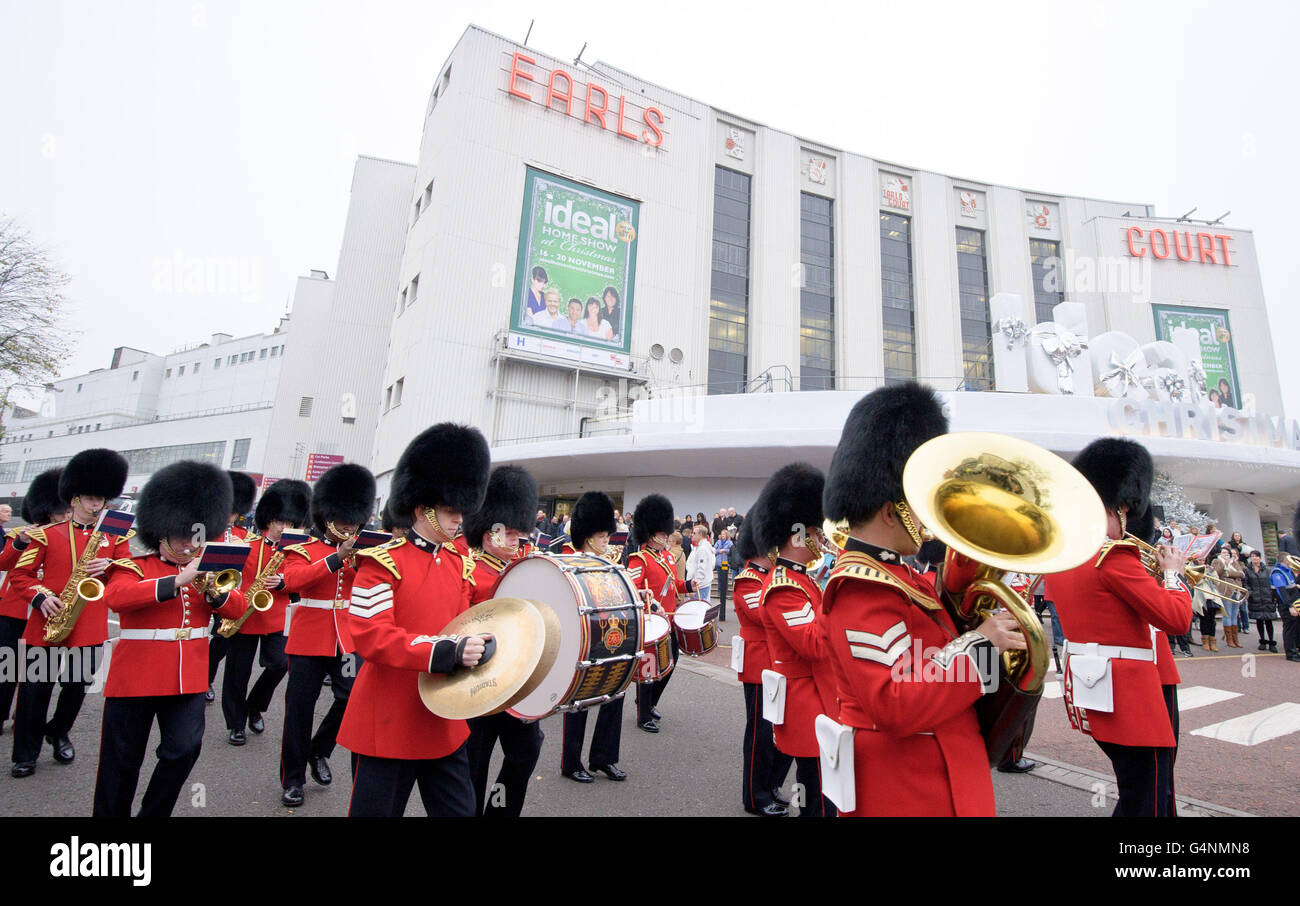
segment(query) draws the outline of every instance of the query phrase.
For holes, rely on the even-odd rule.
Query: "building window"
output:
[[[909,217],[882,211],[880,215],[881,229],[882,314],[884,341],[884,377],[887,384],[914,378],[916,374],[915,327],[912,270],[912,254]]]
[[[133,370],[132,381],[137,381],[139,376],[139,371],[138,370],[134,371]]]
[[[263,359],[267,358],[268,352],[267,348],[260,349],[258,358]]]
[[[743,392],[747,380],[747,335],[751,198],[751,176],[716,166],[715,175],[709,327],[708,390],[711,395]]]
[[[101,428],[101,424],[103,423],[96,423],[94,431],[99,431]]]
[[[802,284],[800,295],[800,390],[834,390],[834,259],[833,204],[831,200],[807,193],[801,193],[801,248]]]
[[[408,307],[416,302],[418,293],[418,289],[419,275],[412,278],[406,300],[406,306]]]
[[[278,347],[272,347],[270,351],[270,355],[272,358],[277,357],[278,353]]]
[[[342,416],[342,422],[347,425],[353,425],[356,421],[355,417]]]
[[[423,210],[427,211],[431,203],[431,200],[434,181],[431,179],[425,188],[422,199],[423,205],[422,204]]]
[[[0,483],[13,483],[18,481],[19,467],[19,462],[10,462],[8,463],[0,463]]]
[[[1029,242],[1035,307],[1035,317],[1038,322],[1053,321],[1053,307],[1064,301],[1063,276],[1060,270],[1060,243],[1056,241],[1030,238]]]
[[[299,417],[310,417],[314,398],[310,397],[302,397],[300,400]]]
[[[185,374],[185,370],[186,366],[184,365],[179,366],[178,376],[182,376]]]
[[[392,403],[392,394],[393,388],[390,384],[386,389],[385,394],[384,411],[388,411],[391,407]]]
[[[83,385],[79,383],[77,386],[77,393],[80,393]]]
[[[956,243],[959,307],[963,357],[964,386],[967,390],[990,391],[994,388],[985,240],[985,234],[981,231],[957,227],[956,232]]]
[[[165,379],[170,378],[172,373],[172,369],[168,368],[165,372]]]
[[[200,366],[201,363],[195,362],[197,363],[193,363],[193,371],[194,373],[198,373]]]
[[[404,385],[404,378],[400,378],[393,386],[393,392],[392,405],[395,407],[401,404]]]
[[[285,345],[282,344],[279,348],[280,348],[281,355],[283,356],[285,348]]]
[[[236,470],[245,468],[247,466],[248,454],[251,443],[251,438],[244,438],[235,440],[231,458],[230,469]]]
[[[213,363],[213,369],[219,369],[221,365],[221,358],[216,358]]]

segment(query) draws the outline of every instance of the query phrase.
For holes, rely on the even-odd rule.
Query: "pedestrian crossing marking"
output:
[[[1180,687],[1178,691],[1178,707],[1180,712],[1186,711],[1214,704],[1241,696],[1241,693],[1201,686]]]
[[[1280,704],[1191,731],[1193,735],[1201,736],[1239,745],[1253,746],[1300,730],[1300,704],[1285,702]]]

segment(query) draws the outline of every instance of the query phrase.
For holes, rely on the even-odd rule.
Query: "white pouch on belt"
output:
[[[815,733],[819,748],[822,793],[835,804],[840,811],[854,811],[856,806],[854,762],[854,728],[840,724],[824,714],[819,714],[815,720]]]
[[[762,704],[762,717],[774,725],[783,725],[784,719],[786,684],[786,679],[784,674],[768,669],[763,671],[762,676],[763,697]]]
[[[1067,669],[1070,674],[1072,693],[1071,698],[1073,706],[1087,710],[1109,713],[1113,712],[1113,675],[1110,669],[1110,659],[1104,656],[1072,653],[1068,656]]]
[[[732,637],[731,642],[732,646],[731,653],[731,667],[738,673],[742,672],[744,668],[744,639],[738,635]]]

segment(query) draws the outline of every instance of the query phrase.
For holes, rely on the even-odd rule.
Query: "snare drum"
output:
[[[711,606],[703,600],[694,600],[679,604],[673,616],[673,630],[681,652],[691,656],[700,656],[712,650],[717,644],[717,621],[720,611],[720,605]]]
[[[637,682],[648,683],[661,679],[669,674],[675,666],[672,657],[670,635],[671,629],[667,619],[657,614],[645,615],[644,647],[641,663],[637,678]]]
[[[497,597],[521,597],[550,605],[563,629],[555,664],[533,691],[508,710],[521,719],[536,720],[562,710],[577,710],[608,701],[624,692],[635,679],[640,663],[643,609],[633,586],[620,568],[600,558],[586,554],[556,555],[535,553],[506,565],[492,593]]]

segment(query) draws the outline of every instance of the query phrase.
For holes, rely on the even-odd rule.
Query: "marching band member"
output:
[[[602,492],[592,491],[583,494],[574,505],[570,519],[570,542],[561,548],[563,554],[585,553],[608,559],[608,540],[617,528],[612,500]],[[624,695],[599,706],[588,760],[592,771],[598,771],[615,781],[624,781],[628,774],[618,767]],[[561,775],[580,783],[594,782],[592,774],[582,765],[582,751],[589,709],[574,712],[566,711],[563,717],[563,739],[561,761]]]
[[[474,816],[475,808],[466,744],[469,733],[466,721],[440,718],[425,707],[417,689],[420,672],[449,674],[478,664],[485,649],[485,636],[441,636],[442,629],[458,614],[468,609],[473,587],[473,562],[460,556],[450,544],[464,514],[476,512],[483,504],[489,477],[490,457],[486,440],[476,429],[444,422],[427,429],[410,442],[394,469],[389,504],[396,523],[411,526],[405,538],[362,551],[350,611],[357,651],[365,658],[340,733],[340,742],[354,754],[350,816],[402,816],[415,784],[429,816]]]
[[[784,721],[774,728],[775,748],[796,760],[796,777],[804,792],[799,817],[835,817],[836,809],[821,793],[819,749],[813,725],[818,713],[836,713],[836,682],[833,667],[827,655],[821,604],[821,589],[808,573],[809,564],[819,562],[822,553],[816,539],[821,535],[824,476],[809,464],[796,462],[780,468],[768,481],[745,523],[753,523],[753,542],[758,551],[776,551],[775,565],[762,587],[759,610],[773,670],[781,674],[786,682]]]
[[[281,572],[277,571],[259,584],[272,595],[272,606],[264,612],[252,611],[234,636],[230,638],[222,689],[222,708],[230,745],[241,746],[246,742],[245,726],[259,734],[265,731],[264,713],[269,707],[274,691],[288,673],[285,628],[289,598]],[[311,489],[304,481],[281,479],[268,488],[257,505],[254,518],[257,534],[244,536],[250,545],[249,559],[243,571],[240,590],[248,599],[250,588],[277,555],[281,532],[305,525],[311,498]],[[255,653],[263,670],[250,692],[248,688]],[[286,555],[281,552],[281,569]]]
[[[633,514],[633,526],[641,545],[640,549],[628,556],[627,571],[636,588],[648,591],[652,599],[651,610],[663,613],[671,624],[679,593],[683,594],[692,589],[691,584],[677,577],[674,564],[667,551],[668,537],[673,532],[673,508],[667,497],[652,493],[638,503]],[[656,707],[672,673],[650,683],[637,683],[638,727],[646,732],[659,733],[657,721],[662,718]],[[669,633],[673,664],[679,658],[679,647],[674,633]]]
[[[544,736],[539,722],[525,722],[505,711],[468,720],[469,736],[467,753],[474,791],[476,814],[494,817],[518,817],[523,807],[530,775],[539,758]],[[527,470],[514,466],[499,466],[491,473],[482,507],[462,523],[463,535],[470,545],[470,557],[474,567],[471,606],[489,600],[502,570],[518,555],[520,536],[531,530],[537,505],[537,484]],[[503,790],[504,801],[498,801],[497,793],[487,794],[489,769],[492,752],[499,738],[504,758],[494,786]]]
[[[22,637],[28,647],[45,657],[46,677],[25,679],[18,687],[11,775],[23,778],[32,774],[44,739],[52,744],[56,762],[71,763],[76,755],[69,736],[108,637],[108,609],[103,598],[86,604],[68,638],[52,646],[44,640],[46,621],[62,609],[60,595],[78,563],[86,556],[85,576],[101,578],[112,559],[130,556],[128,540],[133,532],[124,537],[102,535],[97,550],[86,552],[100,513],[109,501],[120,495],[128,472],[127,461],[115,451],[101,448],[82,451],[71,458],[60,475],[58,495],[70,504],[71,519],[28,534],[33,543],[23,552],[11,574],[11,583],[33,607]],[[61,675],[61,690],[52,720],[45,719],[57,672]],[[56,669],[56,656],[63,670]]]
[[[351,622],[347,614],[355,574],[353,545],[358,529],[368,521],[375,497],[375,478],[365,467],[347,463],[333,466],[319,477],[311,498],[310,515],[317,536],[305,544],[291,546],[286,550],[283,591],[298,594],[301,600],[290,608],[286,626],[289,667],[280,768],[283,804],[290,807],[302,805],[307,767],[318,784],[327,786],[333,781],[327,758],[332,754],[356,674]],[[311,730],[315,706],[327,675],[330,679],[334,702],[314,735]]]
[[[198,591],[194,586],[202,553],[194,527],[200,524],[208,537],[220,538],[230,509],[231,483],[225,471],[203,462],[181,461],[158,470],[145,485],[138,499],[137,520],[141,541],[152,553],[111,562],[104,597],[120,616],[121,632],[112,652],[106,684],[100,755],[92,809],[95,817],[129,817],[152,726],[156,719],[161,736],[157,763],[143,796],[140,817],[169,817],[199,755],[204,731],[209,621],[214,610],[223,616],[238,616],[244,609],[243,595],[237,590],[222,594]]]
[[[248,541],[248,531],[237,523],[252,508],[257,489],[257,485],[253,478],[245,473],[227,470],[232,482],[233,492],[232,512],[229,516],[224,538],[226,542]],[[213,685],[218,667],[229,651],[231,640],[216,633],[218,626],[214,623],[209,639],[209,687],[205,695],[206,701],[210,702],[216,700]]]
[[[1283,645],[1287,661],[1300,661],[1300,615],[1297,611],[1300,606],[1300,589],[1297,585],[1298,578],[1281,555],[1291,553],[1287,548],[1295,546],[1295,539],[1300,538],[1300,503],[1298,503],[1293,522],[1291,538],[1283,537],[1279,546],[1280,550],[1278,561],[1270,572],[1270,583],[1283,624]]]
[[[1163,679],[1159,667],[1161,650],[1169,656],[1168,644],[1158,633],[1184,633],[1191,617],[1191,596],[1183,580],[1185,556],[1169,547],[1157,547],[1157,562],[1164,580],[1156,580],[1143,565],[1137,544],[1123,540],[1129,524],[1152,523],[1149,499],[1155,469],[1150,455],[1141,444],[1126,439],[1102,438],[1086,446],[1072,463],[1093,485],[1107,510],[1109,539],[1094,560],[1047,578],[1048,597],[1054,601],[1066,639],[1063,685],[1066,708],[1072,727],[1094,739],[1112,763],[1120,796],[1114,816],[1175,816],[1173,767],[1176,750],[1177,674],[1170,656]]]
[[[858,402],[848,416],[827,477],[824,499],[827,518],[848,523],[849,536],[823,593],[826,634],[838,680],[840,724],[853,727],[855,809],[840,816],[993,816],[995,803],[988,757],[974,706],[982,694],[993,691],[998,675],[995,651],[1026,647],[1018,626],[1008,614],[994,614],[973,631],[958,635],[931,582],[901,560],[918,552],[923,541],[903,495],[902,474],[907,459],[923,442],[947,432],[947,422],[936,394],[913,381],[876,390]]]
[[[746,812],[771,817],[786,816],[788,803],[779,793],[793,759],[775,748],[772,724],[762,717],[762,671],[773,668],[760,608],[763,589],[774,565],[765,552],[760,552],[754,542],[753,531],[758,509],[751,507],[748,518],[741,524],[734,550],[743,566],[734,579],[733,600],[742,640],[743,661],[738,676],[744,692],[746,718],[743,745],[742,801]]]
[[[44,537],[44,527],[51,523],[65,521],[68,517],[68,504],[59,497],[58,486],[62,469],[56,468],[40,473],[30,484],[23,498],[21,514],[28,527],[11,530],[4,535],[6,546],[0,553],[0,570],[11,570],[26,550],[33,544],[33,537]],[[12,578],[6,575],[0,594],[0,652],[7,651],[13,664],[19,664],[19,643],[27,623],[30,610],[30,595],[13,587]],[[0,675],[0,730],[9,718],[18,682],[17,671],[8,675]]]

